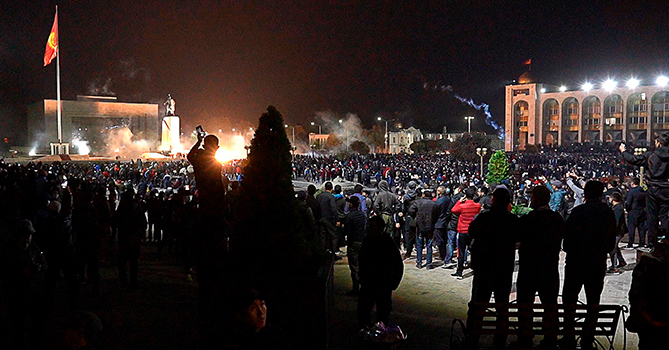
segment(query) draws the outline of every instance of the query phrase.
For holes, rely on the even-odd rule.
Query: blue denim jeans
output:
[[[433,236],[432,232],[420,231],[416,236],[416,240],[417,256],[416,261],[419,266],[422,262],[422,256],[423,248],[427,248],[427,254],[426,265],[431,265],[433,256],[432,252]]]
[[[456,242],[457,232],[452,230],[448,230],[447,232],[446,253],[446,258],[443,260],[446,262],[450,262],[454,257],[454,253],[456,248]]]

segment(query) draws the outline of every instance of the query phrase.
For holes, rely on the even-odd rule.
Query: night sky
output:
[[[201,123],[207,129],[255,126],[259,115],[271,104],[276,106],[290,124],[308,124],[319,111],[357,114],[367,128],[379,117],[398,119],[405,126],[414,125],[428,131],[439,131],[444,124],[452,131],[466,131],[465,115],[476,115],[471,129],[490,131],[481,117],[455,99],[452,93],[425,89],[423,85],[450,85],[457,94],[489,105],[494,119],[503,123],[504,87],[525,71],[524,60],[532,59],[532,73],[542,82],[575,86],[588,79],[595,83],[610,76],[622,80],[633,75],[650,84],[657,74],[669,72],[669,4],[665,1],[406,1],[198,1],[76,0],[59,2],[62,98],[67,99],[106,88],[122,101],[162,103],[170,92],[175,100],[186,131]],[[53,21],[55,1],[4,0],[0,6],[0,133],[22,139],[26,124],[26,105],[56,95],[54,64],[43,68],[44,47]]]

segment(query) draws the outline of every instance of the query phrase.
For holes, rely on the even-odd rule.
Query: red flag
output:
[[[522,64],[527,65],[531,65],[531,59],[529,59],[527,60]]]
[[[58,25],[57,12],[56,12],[52,28],[47,42],[44,57],[44,66],[49,65],[56,56],[58,51]]]

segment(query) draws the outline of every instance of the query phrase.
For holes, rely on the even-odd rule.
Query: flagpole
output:
[[[59,30],[57,25],[56,30],[56,36],[59,42],[56,47],[56,70],[57,76],[56,74],[57,86],[57,122],[58,142],[62,144],[63,143],[62,130],[62,121],[61,102],[60,79],[60,56],[59,51],[60,45]],[[58,12],[58,8],[56,4],[56,17]],[[61,146],[59,144],[59,149]]]

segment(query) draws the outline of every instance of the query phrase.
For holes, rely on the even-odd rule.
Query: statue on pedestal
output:
[[[175,107],[176,103],[174,99],[173,100],[170,94],[168,94],[167,99],[164,103],[164,104],[166,107],[165,117],[166,116],[175,116]]]

